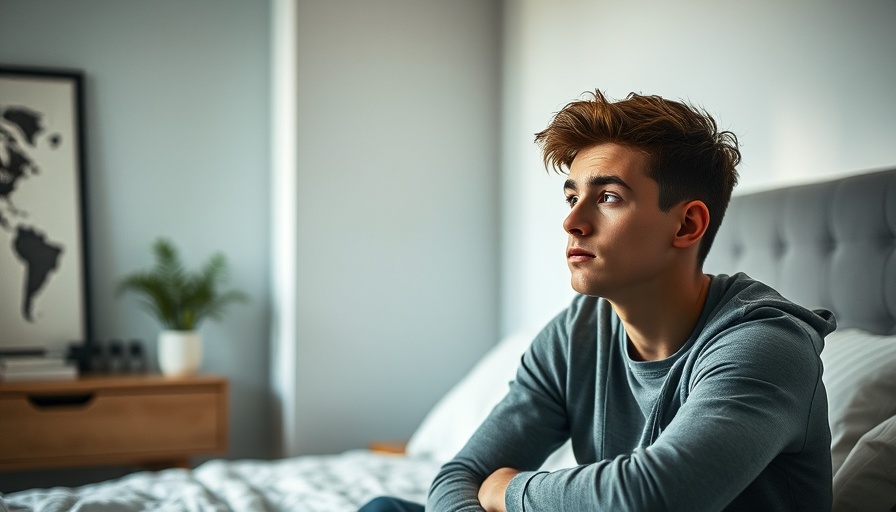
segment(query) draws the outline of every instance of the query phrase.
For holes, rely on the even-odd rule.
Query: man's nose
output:
[[[592,228],[590,223],[584,216],[578,205],[575,205],[571,210],[563,222],[563,228],[568,234],[578,236],[586,236],[592,232]]]

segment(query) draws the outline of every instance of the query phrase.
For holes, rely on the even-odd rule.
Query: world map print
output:
[[[11,236],[11,242],[7,246],[25,269],[20,302],[20,315],[28,322],[35,322],[34,307],[35,301],[42,290],[51,285],[53,274],[66,252],[61,243],[54,242],[43,229],[30,221],[29,212],[16,206],[15,193],[25,180],[40,179],[42,172],[41,166],[35,160],[33,153],[45,131],[42,125],[43,114],[25,107],[0,105],[0,228]],[[59,134],[48,134],[47,141],[52,149],[58,148],[61,141]]]

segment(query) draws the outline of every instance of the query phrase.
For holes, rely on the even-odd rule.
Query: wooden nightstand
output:
[[[212,376],[166,377],[155,375],[135,376],[91,376],[70,381],[0,382],[0,471],[73,466],[105,465],[188,466],[190,456],[225,452],[227,448],[228,424],[228,388],[226,379]]]
[[[371,451],[387,454],[398,455],[402,455],[406,454],[407,446],[407,441],[393,440],[395,441],[374,441],[368,444],[368,449]]]

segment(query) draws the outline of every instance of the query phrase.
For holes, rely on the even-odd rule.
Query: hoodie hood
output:
[[[773,288],[742,273],[731,275],[714,275],[700,324],[712,326],[710,331],[701,332],[699,337],[706,339],[714,337],[730,326],[766,319],[788,317],[803,324],[810,331],[814,331],[818,336],[812,336],[815,346],[816,353],[820,354],[823,348],[824,338],[836,329],[837,324],[833,313],[824,309],[810,310],[783,297]]]

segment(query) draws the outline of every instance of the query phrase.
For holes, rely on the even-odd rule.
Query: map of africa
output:
[[[21,288],[20,315],[29,322],[35,322],[34,307],[35,301],[40,292],[52,283],[53,272],[58,268],[65,251],[61,244],[52,241],[40,226],[36,226],[29,222],[28,211],[15,207],[15,192],[24,179],[39,178],[41,169],[31,154],[43,132],[42,123],[42,114],[25,107],[0,105],[0,228],[11,235],[10,249],[16,258],[25,268],[25,277]],[[60,142],[59,136],[54,134],[49,137],[50,147],[57,148]]]

